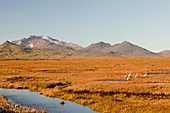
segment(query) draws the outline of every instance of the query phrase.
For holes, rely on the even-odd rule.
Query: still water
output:
[[[96,112],[92,110],[88,107],[85,107],[78,104],[72,102],[66,101],[56,98],[52,98],[46,97],[42,95],[41,95],[37,92],[31,92],[28,90],[24,90],[6,89],[1,89],[0,87],[0,95],[2,95],[6,97],[10,103],[17,104],[21,105],[19,106],[24,106],[37,109],[40,110],[44,110],[48,113],[96,113]],[[60,105],[60,102],[63,101],[66,103],[64,105]]]

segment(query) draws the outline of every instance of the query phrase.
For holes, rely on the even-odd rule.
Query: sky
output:
[[[143,47],[154,52],[158,52],[163,50],[170,49],[170,0],[0,0],[0,44],[7,40],[11,41],[28,37],[30,35],[40,35],[49,36],[56,39],[68,42],[73,42],[85,47],[92,43],[96,43],[102,41],[112,44],[120,43],[126,40],[132,43]]]

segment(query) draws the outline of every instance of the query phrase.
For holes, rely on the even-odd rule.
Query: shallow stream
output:
[[[66,101],[56,98],[52,98],[46,97],[42,95],[41,95],[37,92],[30,92],[29,90],[25,90],[7,89],[1,89],[0,87],[0,95],[2,95],[7,98],[10,103],[15,104],[19,104],[19,105],[24,107],[24,106],[37,109],[40,110],[44,110],[48,113],[97,113],[89,108],[90,107],[85,107],[78,104],[72,102]],[[60,102],[63,101],[66,103],[63,105],[61,105]]]

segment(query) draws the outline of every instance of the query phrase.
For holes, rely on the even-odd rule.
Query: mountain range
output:
[[[150,57],[159,56],[159,54],[155,53],[152,52],[143,48],[133,44],[127,41],[125,41],[123,42],[118,44],[112,45],[108,44],[110,43],[101,42],[93,44],[92,44],[86,48],[82,49],[82,51],[86,52],[90,52],[98,54],[107,55],[113,56],[128,57]]]
[[[92,44],[87,47],[81,47],[80,45],[73,43],[69,42],[69,43],[62,41],[46,36],[44,36],[30,35],[29,37],[18,40],[12,41],[11,42],[7,41],[0,45],[0,59],[51,59],[72,58],[84,58],[105,57],[170,57],[170,50],[165,50],[158,53],[155,53],[150,51],[146,49],[126,41],[116,44],[112,45],[108,43],[102,42],[94,43]]]

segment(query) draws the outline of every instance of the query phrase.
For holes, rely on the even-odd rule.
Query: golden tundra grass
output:
[[[170,112],[170,76],[164,76],[166,75],[170,74],[170,58],[115,58],[111,59],[103,59],[69,60],[15,60],[8,60],[0,61],[0,87],[7,88],[14,88],[23,89],[21,88],[29,89],[33,91],[38,91],[45,95],[53,97],[57,97],[76,102],[83,105],[88,106],[93,109],[100,112],[127,113],[166,113]],[[131,70],[133,78],[128,81],[123,77],[128,74]],[[123,82],[105,82],[108,80],[119,80]],[[143,75],[145,72],[151,76],[143,77]],[[135,79],[134,77],[136,73],[139,73],[139,77]],[[163,76],[157,76],[162,74]]]

